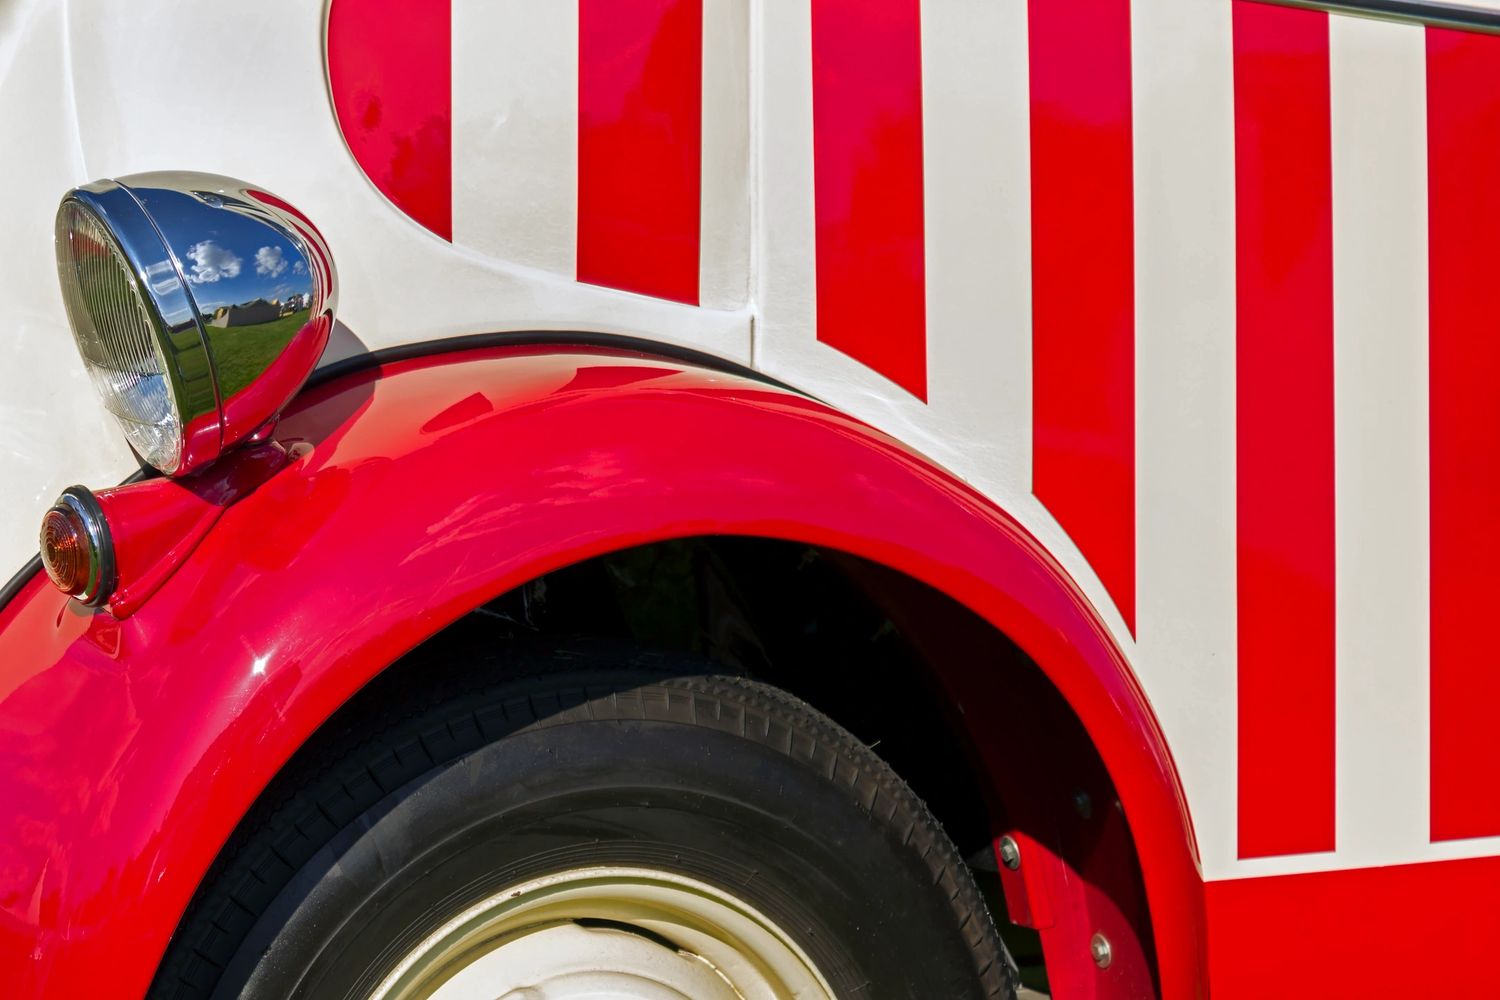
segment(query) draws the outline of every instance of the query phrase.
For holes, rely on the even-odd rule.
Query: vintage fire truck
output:
[[[1500,0],[288,0],[187,4],[14,0],[0,4],[0,344],[0,880],[0,997],[687,999],[1500,997],[1500,666],[1493,652],[1500,552]]]

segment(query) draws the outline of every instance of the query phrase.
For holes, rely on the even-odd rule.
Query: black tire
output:
[[[866,746],[805,703],[765,684],[707,673],[700,661],[613,652],[604,666],[596,653],[548,651],[510,665],[511,679],[449,693],[440,701],[384,713],[375,731],[331,740],[250,820],[225,852],[174,937],[149,998],[364,998],[414,945],[463,909],[527,878],[588,865],[617,864],[671,871],[720,888],[758,909],[796,941],[840,998],[993,998],[1014,996],[1016,974],[978,890],[945,832],[911,790]]]

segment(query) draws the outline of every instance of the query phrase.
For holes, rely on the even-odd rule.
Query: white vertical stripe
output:
[[[1025,3],[994,3],[989,0],[927,0],[921,11],[926,302],[929,404],[935,419],[959,439],[953,443],[987,474],[1029,489],[1031,466],[1031,258],[1029,104],[1027,17]]]
[[[750,228],[749,169],[749,29],[747,0],[704,0],[703,17],[700,271],[700,305],[710,308],[731,309],[745,305],[748,293]]]
[[[810,365],[799,370],[799,363],[816,358],[811,345],[816,329],[816,280],[811,49],[811,10],[809,0],[783,0],[760,4],[752,44],[757,83],[753,112],[758,125],[755,138],[758,196],[753,207],[757,235],[756,298],[761,311],[756,323],[754,351],[759,367],[774,374],[778,371],[803,375],[817,371]],[[800,384],[806,386],[814,380],[802,376]]]
[[[1138,615],[1136,668],[1167,733],[1191,806],[1206,875],[1226,873],[1236,860],[1236,709],[1235,340],[1236,284],[1233,47],[1230,3],[1135,0],[1132,17],[1136,288],[1137,552]]]
[[[1337,820],[1342,864],[1377,864],[1414,856],[1428,841],[1428,556],[1427,201],[1424,31],[1418,26],[1336,16],[1330,22],[1332,121],[1336,468]]]
[[[453,242],[516,263],[570,276],[576,271],[578,52],[578,4],[524,0],[453,0],[452,41]]]

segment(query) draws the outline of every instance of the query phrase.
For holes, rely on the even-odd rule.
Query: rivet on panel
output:
[[[1101,969],[1107,969],[1112,961],[1112,948],[1107,938],[1098,932],[1091,937],[1090,948],[1090,953],[1097,967]]]
[[[1019,847],[1014,839],[1008,835],[1000,837],[998,853],[1001,861],[1009,870],[1019,870],[1021,860]]]

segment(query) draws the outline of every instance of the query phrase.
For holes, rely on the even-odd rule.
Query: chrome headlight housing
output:
[[[60,204],[56,225],[56,255],[63,298],[78,349],[104,403],[141,459],[165,474],[179,477],[200,468],[272,422],[314,369],[330,334],[335,300],[334,267],[323,238],[305,217],[279,198],[239,181],[206,174],[156,173],[96,182],[70,191]]]

